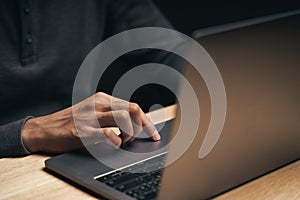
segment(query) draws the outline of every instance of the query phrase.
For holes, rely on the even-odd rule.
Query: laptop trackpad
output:
[[[169,141],[169,137],[172,121],[168,121],[157,125],[156,126],[161,135],[161,140],[156,142],[152,141],[149,137],[142,137],[147,135],[144,134],[146,133],[142,133],[140,138],[137,138],[132,142],[122,146],[120,149],[116,149],[116,148],[109,144],[103,143],[99,143],[95,145],[91,146],[87,148],[94,158],[95,158],[102,163],[109,166],[113,168],[119,168],[150,157],[163,153],[167,151],[166,145],[167,145]]]

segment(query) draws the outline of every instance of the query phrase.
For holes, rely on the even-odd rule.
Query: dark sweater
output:
[[[83,60],[93,48],[106,38],[122,31],[134,28],[151,26],[162,27],[170,27],[169,23],[165,20],[151,1],[144,0],[43,0],[2,0],[0,4],[0,106],[1,113],[0,118],[0,157],[29,154],[22,144],[21,132],[24,122],[31,116],[42,116],[62,109],[72,105],[72,89],[76,74]],[[120,61],[114,62],[100,82],[98,89],[110,94],[115,83],[122,74],[134,66],[147,62],[162,61],[169,65],[168,53],[151,50],[146,50],[138,54],[127,55],[124,63]],[[146,111],[152,103],[169,104],[174,100],[171,93],[158,86],[151,85],[143,88],[133,96],[132,101],[137,101]],[[134,55],[139,55],[137,59],[132,59]]]

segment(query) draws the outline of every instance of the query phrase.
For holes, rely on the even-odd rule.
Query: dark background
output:
[[[195,31],[202,28],[252,18],[300,9],[300,0],[273,1],[260,0],[262,1],[254,0],[241,1],[211,0],[153,0],[158,7],[175,28],[177,30],[190,36]],[[151,55],[162,53],[162,51],[155,52],[154,50],[150,50],[147,55],[139,59],[135,59],[128,63],[121,58],[116,60],[106,71],[107,75],[99,81],[98,87],[100,91],[110,94],[120,77],[133,67],[154,61]],[[174,103],[175,96],[166,88],[156,85],[145,85],[136,90],[132,96],[131,101],[139,103],[143,110],[147,112],[149,110],[150,106],[156,103],[166,106]],[[184,60],[180,60],[178,57],[169,53],[169,56],[173,56],[174,63],[163,63],[171,66],[179,68],[188,64]],[[160,94],[164,94],[164,100]],[[122,66],[122,71],[120,71],[120,66]],[[120,98],[125,98],[121,96],[116,96]],[[159,94],[156,92],[158,91],[162,92]],[[177,66],[173,64],[177,62]]]
[[[153,0],[156,4],[177,30],[186,34],[190,35],[194,31],[201,28],[246,19],[277,13],[293,10],[300,9],[300,0],[288,0],[284,1],[268,0],[245,0],[236,1],[220,0]]]

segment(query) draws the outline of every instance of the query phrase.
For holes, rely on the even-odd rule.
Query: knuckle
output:
[[[111,129],[103,129],[103,131],[104,135],[108,138],[110,138],[112,133],[110,130]]]
[[[94,93],[96,94],[94,95],[97,100],[99,98],[100,99],[104,97],[105,95],[105,93],[101,92],[96,92],[98,93]]]
[[[101,101],[96,101],[95,104],[95,109],[101,111],[107,110],[107,105]]]
[[[121,120],[125,120],[128,119],[129,115],[127,111],[123,110],[122,110],[118,112],[118,115]]]
[[[102,107],[102,103],[98,101],[95,101],[94,104],[96,109],[100,107]]]
[[[100,119],[104,117],[104,114],[101,112],[96,112],[96,115],[97,119]]]
[[[129,108],[130,112],[133,113],[137,113],[141,110],[140,106],[136,103],[130,103]]]

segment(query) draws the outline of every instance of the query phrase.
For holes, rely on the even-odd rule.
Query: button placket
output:
[[[20,0],[20,9],[21,15],[20,13],[21,19],[22,31],[21,42],[22,40],[21,49],[21,61],[22,65],[25,65],[36,61],[35,49],[34,48],[33,29],[34,29],[33,24],[33,8],[33,4],[32,0]]]
[[[31,8],[29,6],[25,6],[24,9],[25,14],[29,14],[31,12]]]
[[[31,36],[32,35],[28,34],[26,36],[26,42],[28,45],[32,44],[33,41]]]

